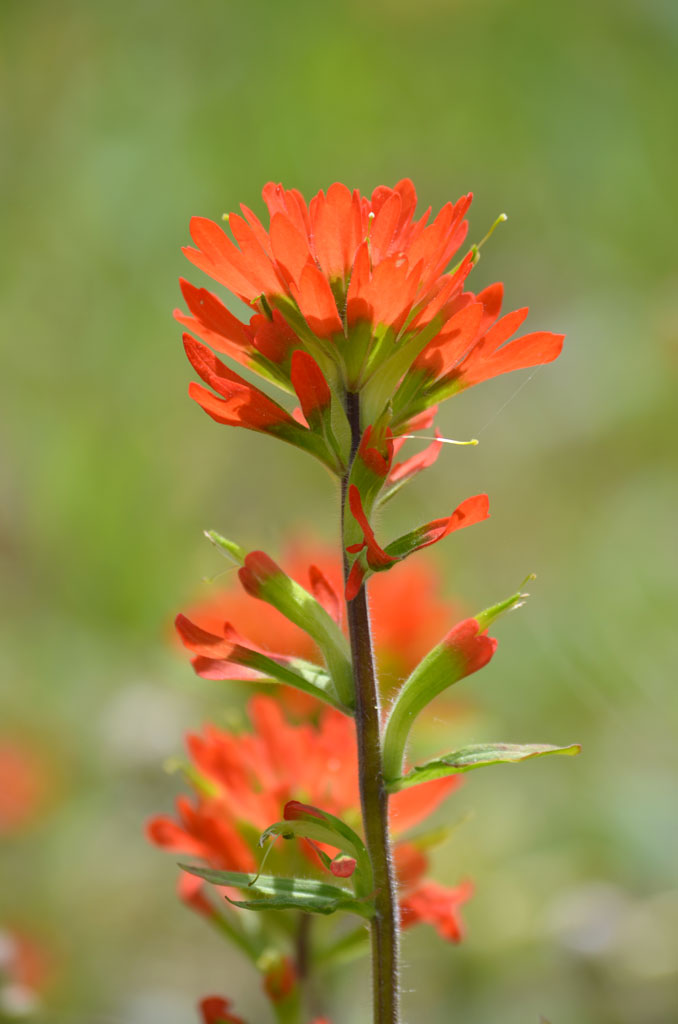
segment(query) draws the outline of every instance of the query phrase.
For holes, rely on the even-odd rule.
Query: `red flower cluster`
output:
[[[560,353],[563,337],[542,331],[509,340],[525,319],[527,309],[500,317],[503,289],[498,283],[476,294],[463,289],[478,253],[473,248],[449,270],[466,237],[471,194],[445,206],[429,224],[430,210],[416,219],[417,198],[412,182],[404,179],[393,188],[379,186],[368,199],[338,183],[306,202],[300,192],[269,183],[262,192],[271,219],[268,230],[248,207],[226,219],[236,245],[219,225],[205,218],[192,218],[191,233],[195,246],[184,249],[188,259],[250,307],[248,323],[238,320],[214,293],[182,281],[182,291],[189,311],[174,314],[190,333],[185,336],[186,353],[207,388],[193,383],[189,393],[216,421],[271,433],[311,451],[338,472],[344,470],[347,454],[344,441],[330,430],[327,414],[335,394],[341,400],[347,391],[363,392],[372,424],[385,414],[395,435],[411,432],[417,415],[457,391],[506,372],[551,361]],[[217,359],[210,348],[249,368],[299,399],[303,413],[294,418],[281,406]],[[199,336],[209,348],[190,336]]]
[[[192,763],[189,775],[196,785],[194,800],[181,796],[177,802],[177,819],[162,815],[149,821],[148,836],[158,846],[200,858],[216,869],[255,873],[258,865],[257,837],[266,827],[283,816],[283,806],[291,801],[301,801],[342,818],[350,825],[360,828],[357,753],[353,722],[333,709],[323,709],[317,725],[289,723],[276,700],[262,696],[251,699],[248,706],[254,732],[234,734],[209,724],[202,735],[188,735],[188,747]],[[439,890],[448,894],[447,907],[440,898],[437,917],[428,904],[429,884],[421,881],[428,864],[425,855],[409,843],[396,844],[396,860],[400,867],[405,896],[404,924],[408,926],[420,920],[435,924],[449,939],[461,934],[458,916],[459,890]],[[425,820],[447,795],[460,784],[458,778],[450,777],[403,790],[390,799],[391,828],[397,836]],[[182,883],[182,896],[195,910],[208,914],[214,913],[198,879],[186,875]],[[321,867],[312,847],[304,845],[311,861]]]

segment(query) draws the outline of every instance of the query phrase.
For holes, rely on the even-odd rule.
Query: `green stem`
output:
[[[375,915],[371,922],[373,993],[373,1024],[399,1024],[398,958],[399,932],[395,884],[388,826],[388,796],[384,783],[381,741],[379,695],[374,664],[366,589],[362,586],[356,597],[347,604],[347,617],[350,637],[356,702],[355,710],[361,802],[365,841],[372,865],[375,884]],[[349,392],[346,397],[346,411],[351,428],[352,442],[351,462],[361,439],[359,395]],[[344,519],[348,481],[348,472],[342,481],[342,524]],[[348,569],[344,555],[345,574]]]

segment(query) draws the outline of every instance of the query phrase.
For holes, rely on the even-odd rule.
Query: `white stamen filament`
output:
[[[431,436],[426,436],[415,434],[404,434],[399,436],[404,439],[414,439],[434,441],[440,441],[441,443],[445,443],[462,446],[475,446],[479,444],[478,439],[472,439],[467,441],[463,441],[441,437]]]

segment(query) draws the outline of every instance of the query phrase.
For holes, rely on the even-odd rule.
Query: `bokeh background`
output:
[[[199,280],[180,255],[192,213],[216,218],[242,201],[261,213],[260,188],[270,178],[311,193],[338,179],[364,191],[411,176],[424,208],[474,190],[470,237],[478,241],[501,210],[510,216],[483,251],[472,285],[504,280],[510,307],[531,304],[531,328],[567,331],[566,351],[558,364],[491,382],[448,403],[440,417],[447,436],[480,438],[477,449],[446,448],[434,468],[387,510],[385,534],[445,513],[469,493],[491,492],[493,520],[434,549],[446,593],[471,611],[512,592],[529,570],[539,573],[526,609],[497,625],[501,653],[463,692],[474,708],[472,739],[584,743],[583,757],[475,773],[447,808],[462,824],[436,858],[437,878],[474,877],[477,895],[465,910],[469,936],[460,948],[445,947],[428,927],[406,935],[406,1018],[435,1024],[538,1024],[667,1024],[678,1019],[676,576],[676,396],[678,319],[675,198],[678,7],[669,0],[575,0],[567,5],[513,0],[375,0],[371,4],[208,0],[4,0],[0,5],[0,173],[3,372],[1,547],[3,570],[0,733],[30,764],[0,854],[0,929],[19,931],[38,946],[43,1004],[34,1020],[88,1024],[188,1024],[205,992],[225,992],[252,1021],[268,1021],[255,974],[174,900],[174,862],[144,842],[143,821],[169,807],[181,783],[163,772],[163,761],[182,750],[182,734],[243,696],[196,679],[169,640],[173,612],[205,593],[203,579],[224,567],[200,533],[207,526],[276,555],[301,522],[321,539],[335,537],[335,493],[322,468],[257,436],[215,427],[185,395],[190,375],[171,316],[181,272]],[[364,972],[353,965],[339,979],[332,997],[335,1022],[364,1021]]]

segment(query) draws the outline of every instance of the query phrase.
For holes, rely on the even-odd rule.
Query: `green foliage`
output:
[[[389,783],[388,789],[392,792],[435,779],[468,771],[478,768],[498,764],[511,764],[538,757],[554,754],[573,756],[581,752],[581,745],[575,744],[564,747],[536,744],[521,745],[515,744],[496,743],[470,745],[420,766],[416,766],[405,775]]]
[[[215,870],[181,864],[184,870],[213,884],[241,889],[251,895],[252,899],[234,900],[228,897],[230,903],[240,908],[260,911],[273,910],[295,910],[326,915],[339,911],[351,912],[368,919],[372,913],[371,906],[367,900],[358,900],[352,892],[341,887],[309,879],[290,878],[262,875],[253,880],[249,875],[237,872]]]

